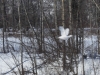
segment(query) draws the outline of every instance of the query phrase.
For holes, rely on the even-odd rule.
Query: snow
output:
[[[100,64],[100,59],[86,59],[88,60],[84,60],[84,65],[85,75],[98,75],[100,74],[100,66],[99,62]],[[82,70],[83,66],[83,62],[81,61],[78,66],[78,69],[79,75],[83,75],[83,68]],[[95,74],[95,73],[96,73],[97,74]]]
[[[17,73],[18,69],[13,67],[17,66],[16,65],[12,54],[11,53],[3,54],[1,52],[0,57],[0,66],[1,68],[0,69],[1,75],[4,73],[5,73],[11,70],[11,68],[14,68],[15,73],[16,71]],[[62,71],[62,62],[60,58],[59,61],[56,61],[51,64],[49,64],[44,67],[37,70],[38,71],[38,75],[44,75],[42,74],[47,75],[51,75],[49,74],[53,75],[57,75],[61,73],[62,73],[63,69]],[[94,72],[95,74],[94,69],[96,71],[96,75],[99,75],[100,73],[100,63],[99,65],[100,61],[99,59],[86,59],[88,60],[85,59],[84,61],[85,75],[95,75]],[[24,65],[24,69],[27,69],[28,70],[32,68],[32,64],[31,63],[30,58],[28,58],[28,56],[25,52],[24,54],[24,60],[22,61],[26,61],[22,64]],[[83,69],[83,65],[82,61],[80,61],[78,67],[78,73],[79,75],[83,75],[83,70],[82,67]],[[13,52],[14,56],[15,54],[16,59],[20,61],[20,56],[21,58],[20,53]],[[37,57],[36,62],[38,64],[40,64],[44,61],[42,60],[38,58]],[[13,71],[12,69],[12,71],[6,74],[7,75],[12,75]],[[73,75],[71,72],[70,75]],[[19,63],[20,62],[16,63],[19,64]]]
[[[92,44],[96,42],[97,42],[97,36],[91,35],[93,36],[91,36],[84,38],[84,44],[85,48],[86,48]]]
[[[21,54],[17,52],[18,53],[14,52],[12,53],[2,54],[1,52],[0,57],[0,68],[1,66],[0,71],[1,75],[2,74],[11,75],[13,71],[14,73],[14,71],[17,72],[18,72],[18,68],[16,67],[20,67],[21,64],[20,65],[21,61]],[[27,53],[22,54],[24,55],[23,63],[24,69],[29,70],[32,68],[32,62],[30,60],[29,55],[28,57]],[[41,59],[37,59],[36,62],[38,66],[41,62],[42,63]],[[15,55],[16,59],[14,57]],[[14,69],[13,70],[13,68],[14,68]],[[22,68],[20,68],[20,69],[21,69]],[[12,70],[11,71],[11,69],[12,69]],[[8,74],[6,74],[6,73],[7,73]]]

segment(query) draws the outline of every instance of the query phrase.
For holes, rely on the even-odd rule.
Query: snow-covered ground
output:
[[[13,51],[5,54],[4,53],[0,53],[0,75],[16,75],[14,74],[16,71],[17,75],[20,75],[18,69],[21,69],[21,53],[20,48],[21,50],[21,44],[24,43],[25,47],[26,45],[29,50],[31,46],[32,49],[34,45],[34,47],[38,48],[37,41],[36,39],[32,39],[27,37],[23,37],[23,42],[21,43],[19,38],[13,37],[9,37],[6,39],[5,37],[5,43],[9,43],[9,46],[8,47]],[[25,75],[33,75],[33,73],[31,73],[33,68],[32,61],[34,62],[34,66],[38,65],[37,66],[37,75],[62,75],[66,75],[66,73],[64,74],[63,70],[62,69],[62,58],[60,58],[56,61],[52,61],[54,62],[43,65],[41,64],[46,63],[43,61],[46,61],[46,58],[40,58],[40,56],[43,57],[45,56],[42,54],[37,54],[33,53],[30,55],[27,53],[28,52],[23,52],[23,63],[24,69],[25,71],[30,71],[29,73],[27,72],[27,74]],[[85,75],[99,75],[100,73],[100,57],[96,57],[95,59],[89,57],[89,58],[85,59],[84,60],[84,64],[81,57],[77,66],[78,70],[78,75],[83,75],[83,67],[84,69]],[[97,37],[96,35],[92,35],[92,36],[85,37],[84,40],[84,53],[88,54],[88,57],[89,55],[92,51],[93,52],[95,53],[95,50],[97,50]],[[55,42],[50,38],[52,37],[47,37],[44,39],[46,44],[49,44],[55,45]],[[0,52],[2,52],[3,46],[2,44],[3,40],[1,36],[0,39],[1,37],[0,42]],[[48,48],[48,45],[45,47],[49,49],[51,49],[52,45],[50,48]],[[33,42],[32,41],[36,43],[34,44],[32,44],[29,42]],[[15,53],[12,49],[16,50]],[[70,75],[73,75],[73,73],[70,73]],[[30,57],[31,55],[32,59],[30,59]],[[7,47],[7,44],[4,45]],[[35,70],[36,66],[34,69],[34,72]],[[36,61],[36,65],[35,63]],[[29,48],[28,47],[29,45]]]
[[[16,52],[12,52],[14,53],[10,53],[2,54],[1,52],[0,57],[0,72],[1,74],[0,75],[15,75],[14,72],[18,74],[16,75],[20,75],[18,69],[22,70],[21,69],[21,53],[19,52],[20,53]],[[24,72],[25,70],[28,74],[29,71],[29,74],[27,75],[33,75],[31,74],[33,66],[32,68],[32,62],[29,57],[27,53],[24,52],[23,55],[23,63],[22,61],[24,68]],[[36,62],[37,64],[35,65],[38,65],[42,63],[42,60],[36,57],[34,58],[37,58]]]
[[[84,63],[84,69],[85,75],[100,75],[100,63],[99,65],[100,61],[100,57],[99,59],[88,59],[86,60],[85,58]],[[78,69],[79,75],[83,75],[83,65],[82,61],[81,61],[78,66]]]
[[[19,75],[18,68],[22,69],[21,68],[20,66],[22,65],[20,64],[21,62],[20,63],[21,58],[20,53],[18,53],[14,52],[14,54],[13,52],[14,56],[10,53],[4,54],[1,53],[0,56],[0,73],[1,73],[0,75],[15,75],[14,72],[18,73],[16,74]],[[53,75],[57,75],[61,74],[62,75],[67,75],[63,73],[62,68],[62,62],[60,58],[59,61],[56,61],[51,64],[48,64],[42,67],[37,70],[38,75],[51,75],[49,74]],[[84,62],[84,67],[85,75],[99,75],[100,73],[100,66],[99,62],[100,64],[100,59],[85,59]],[[24,57],[23,62],[24,70],[31,70],[29,71],[31,72],[26,74],[28,75],[34,75],[31,73],[32,71],[32,62],[31,62],[29,57],[26,52],[25,54],[24,52]],[[83,75],[83,64],[81,60],[78,65],[78,75]],[[40,64],[44,61],[42,60],[37,57],[36,56],[36,62],[38,66]],[[15,61],[14,55],[16,58],[16,59]],[[72,75],[73,75],[73,73],[69,74]]]

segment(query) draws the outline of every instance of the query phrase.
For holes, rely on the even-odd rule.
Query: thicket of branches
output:
[[[36,60],[35,56],[32,56],[31,53],[35,54],[39,54],[43,53],[45,55],[40,59],[47,59],[45,60],[44,60],[43,64],[39,65],[40,66],[47,64],[50,64],[51,62],[58,61],[60,57],[61,58],[62,58],[63,65],[62,65],[64,72],[65,70],[68,75],[71,71],[72,72],[77,75],[78,73],[78,71],[74,72],[73,65],[77,67],[78,62],[77,61],[76,59],[78,58],[78,53],[84,54],[84,49],[83,51],[84,43],[83,45],[84,35],[84,29],[85,27],[94,28],[98,28],[99,26],[99,16],[100,12],[99,5],[100,1],[98,0],[0,0],[0,8],[1,6],[0,13],[0,27],[3,28],[3,52],[10,52],[9,47],[9,46],[12,47],[13,51],[15,51],[13,47],[9,45],[7,45],[7,50],[5,47],[5,41],[8,42],[5,38],[7,39],[8,35],[8,33],[6,37],[4,32],[8,32],[9,27],[11,27],[13,28],[13,32],[18,32],[19,30],[20,34],[16,34],[18,38],[19,35],[21,48],[20,53],[21,51],[21,71],[19,70],[20,75],[24,75],[23,58],[23,52],[26,51],[30,57],[30,60],[31,58],[33,68],[32,69],[34,75],[36,74],[37,75],[37,67]],[[72,38],[68,40],[68,43],[64,42],[66,41],[60,42],[57,38],[60,34],[58,33],[60,33],[58,28],[59,26],[68,27],[70,30],[70,34],[74,35],[73,36]],[[30,40],[31,44],[29,46],[27,45],[23,42],[23,37],[25,36],[27,36]],[[31,29],[31,32],[29,32],[28,33],[29,29]],[[70,61],[70,63],[69,64],[66,60]],[[99,30],[98,29],[97,34],[99,34]],[[83,70],[83,75],[85,75],[84,73],[84,69]],[[83,64],[83,69],[84,67],[84,65]],[[35,28],[35,29],[33,28],[34,26]],[[15,34],[11,35],[14,36],[14,35]],[[75,37],[76,39],[76,40],[74,39]],[[46,37],[46,41],[45,39]],[[68,60],[67,58],[68,56]]]
[[[46,28],[47,27],[47,22],[49,25],[50,26],[54,28],[55,24],[55,21],[57,22],[57,26],[62,25],[61,22],[62,24],[62,4],[61,0],[54,1],[52,0],[46,0],[48,1],[43,0],[43,2],[35,0],[27,0],[23,1],[21,0],[20,3],[20,11],[21,25],[24,27],[30,27],[29,25],[29,21],[32,26],[38,27],[42,24],[40,23],[43,22],[43,24]],[[85,1],[79,0],[72,0],[71,3],[71,11],[72,15],[71,17],[74,25],[72,26],[76,27],[77,25],[78,17],[80,17],[79,20],[81,17],[82,21],[81,19],[81,25],[84,27],[89,27],[90,25],[90,18],[91,20],[91,26],[96,27],[98,26],[94,23],[97,22],[99,23],[99,4],[99,0],[94,0],[96,1],[92,0],[93,1],[89,0],[83,0]],[[18,26],[19,17],[18,12],[18,0],[1,0],[0,5],[1,6],[0,13],[1,13],[0,16],[1,20],[0,18],[0,27],[3,27],[3,18],[3,16],[5,20],[4,20],[6,23],[5,22],[5,27],[7,26],[14,27]],[[69,21],[70,17],[69,12],[70,8],[69,10],[69,2],[68,0],[64,0],[64,17],[65,15],[64,20],[65,18],[64,22],[66,27],[69,27]],[[57,18],[56,21],[54,16],[57,16]],[[43,16],[43,21],[41,20],[42,18],[42,14]],[[97,14],[98,16],[96,16]]]

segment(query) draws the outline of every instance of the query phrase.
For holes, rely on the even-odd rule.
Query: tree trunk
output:
[[[64,45],[63,46],[63,70],[66,70],[66,52],[65,41],[63,41]],[[62,0],[62,26],[65,27],[65,22],[64,13],[65,15],[64,10],[64,0]]]
[[[21,73],[20,71],[21,75],[24,75],[24,71],[23,64],[23,47],[22,42],[23,44],[22,39],[22,31],[21,22],[21,18],[20,11],[21,13],[20,8],[21,2],[22,1],[18,0],[18,11],[19,23],[20,35],[20,39],[21,43],[20,41],[21,45],[20,43],[21,49]]]
[[[0,1],[2,2],[2,12],[3,24],[3,49],[4,53],[6,53],[5,44],[5,40],[4,33],[6,30],[6,9],[5,4],[5,0]]]

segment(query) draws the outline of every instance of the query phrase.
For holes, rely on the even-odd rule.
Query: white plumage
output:
[[[61,36],[57,37],[60,39],[65,40],[67,41],[71,36],[72,38],[72,35],[68,35],[69,33],[69,28],[64,29],[64,27],[62,26],[60,26],[59,29],[61,33]]]

